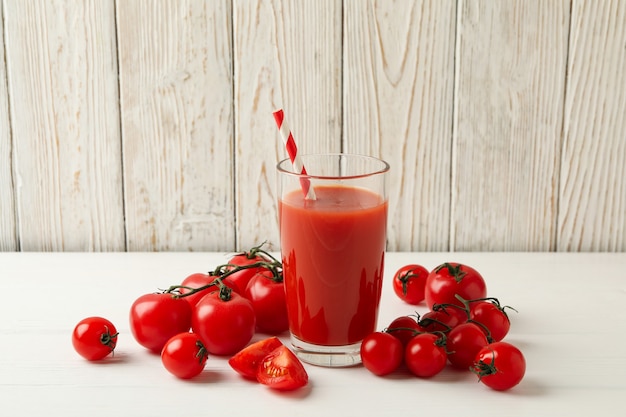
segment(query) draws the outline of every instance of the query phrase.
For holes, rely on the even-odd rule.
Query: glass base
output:
[[[361,359],[360,352],[361,342],[349,345],[337,346],[325,346],[312,344],[304,342],[292,335],[291,341],[294,351],[298,358],[304,362],[314,365],[326,367],[346,367],[355,366],[361,364]]]

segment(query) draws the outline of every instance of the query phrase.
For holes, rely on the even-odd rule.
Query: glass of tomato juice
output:
[[[316,365],[332,367],[344,367],[361,363],[360,346],[363,339],[376,328],[383,276],[388,206],[387,185],[388,162],[373,157],[351,154],[312,154],[300,156],[307,174],[296,173],[289,159],[278,162],[278,210],[281,252],[291,341],[295,352],[301,360]],[[314,191],[314,198],[305,192],[309,185]]]

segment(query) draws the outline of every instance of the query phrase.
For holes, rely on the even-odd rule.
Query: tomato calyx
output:
[[[421,276],[418,274],[412,273],[419,268],[417,268],[416,266],[416,268],[412,268],[408,270],[403,274],[398,275],[398,280],[401,282],[402,286],[402,293],[406,296],[408,293],[408,289],[409,281],[414,278],[418,278]]]
[[[460,283],[463,279],[466,274],[466,272],[462,270],[461,269],[463,265],[461,264],[453,265],[447,262],[437,267],[435,271],[438,272],[445,268],[446,268],[449,274],[455,279],[456,283]]]
[[[490,364],[486,362],[481,359],[474,363],[474,366],[470,367],[470,371],[471,371],[478,376],[479,383],[483,377],[496,374],[500,371],[495,367],[495,359],[496,355],[493,349],[488,349],[492,352]]]
[[[100,336],[100,341],[102,345],[107,346],[113,353],[115,348],[119,332],[117,332],[113,334],[110,333],[108,326],[105,325],[104,328],[105,328],[105,332]]]
[[[198,351],[195,356],[198,360],[201,365],[207,358],[208,358],[209,354],[208,350],[206,348],[203,343],[199,340],[197,340],[195,344],[198,349]]]

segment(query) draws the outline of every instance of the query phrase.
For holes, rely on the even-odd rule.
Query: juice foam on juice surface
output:
[[[304,342],[323,345],[345,345],[359,342],[375,329],[382,282],[386,239],[386,224],[387,204],[378,194],[359,188],[339,186],[315,186],[316,200],[305,200],[299,190],[287,194],[279,204],[281,248],[291,333]]]

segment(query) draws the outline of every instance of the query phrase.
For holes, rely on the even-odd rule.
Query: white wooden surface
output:
[[[421,380],[399,372],[380,379],[363,368],[329,369],[305,365],[311,382],[304,390],[282,395],[237,377],[223,357],[210,357],[204,373],[193,381],[179,381],[164,370],[157,355],[149,354],[132,339],[128,323],[129,306],[139,295],[175,284],[191,273],[211,269],[226,260],[226,253],[167,253],[0,253],[0,276],[21,283],[0,304],[0,397],[2,415],[20,417],[45,415],[82,416],[235,416],[298,416],[341,415],[345,416],[420,415],[507,416],[624,416],[626,389],[626,357],[624,351],[626,314],[623,272],[626,268],[626,253],[387,253],[379,325],[381,329],[396,316],[424,312],[424,306],[407,306],[392,294],[390,275],[406,263],[420,263],[430,269],[445,261],[461,261],[478,269],[486,279],[489,293],[519,311],[511,314],[512,329],[505,339],[521,348],[527,360],[527,372],[521,384],[507,392],[494,392],[477,382],[474,374],[448,369],[433,379]],[[102,315],[112,320],[120,332],[115,357],[102,363],[89,363],[76,354],[71,345],[71,331],[77,322],[88,315]]]
[[[454,0],[327,0],[304,2],[297,0],[84,0],[1,0],[0,49],[0,251],[195,251],[244,249],[265,240],[276,250],[277,240],[274,164],[285,155],[270,113],[282,106],[303,152],[345,151],[372,154],[391,162],[389,249],[431,251],[626,251],[626,1]]]

